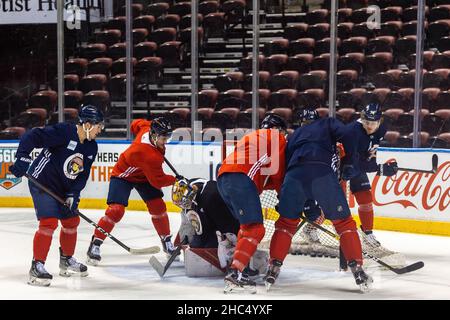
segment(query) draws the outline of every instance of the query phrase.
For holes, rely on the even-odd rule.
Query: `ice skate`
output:
[[[225,283],[224,293],[245,293],[256,294],[256,283],[248,278],[246,274],[239,271],[235,269],[230,269],[230,271],[224,279]]]
[[[67,277],[76,276],[80,277],[84,277],[88,276],[87,266],[76,261],[76,259],[71,256],[64,256],[60,247],[60,265],[59,263],[60,271],[60,276]]]
[[[365,230],[362,231],[365,233],[366,237],[364,237],[364,241],[367,246],[374,247],[381,247],[381,243],[376,239],[375,235],[374,235],[372,230],[363,231]]]
[[[171,235],[166,235],[168,236],[161,237],[162,248],[165,253],[166,253],[168,259],[169,258],[170,258],[172,254],[176,249],[176,248],[171,241]],[[179,254],[174,261],[180,261]]]
[[[86,262],[88,265],[97,266],[101,259],[100,251],[100,247],[103,242],[102,240],[98,239],[93,236],[89,247],[87,253],[87,258]]]
[[[38,261],[33,260],[31,268],[29,272],[29,279],[28,283],[29,285],[38,286],[46,286],[46,287],[50,286],[53,276],[47,272],[44,266],[44,262]]]
[[[264,279],[265,281],[266,291],[269,291],[271,286],[274,284],[280,272],[280,269],[282,265],[282,262],[276,259],[275,259],[271,261],[269,266],[268,271]]]
[[[352,272],[355,279],[356,284],[359,286],[360,290],[362,293],[366,293],[370,291],[372,286],[373,280],[368,274],[366,274],[362,267],[359,265],[357,265],[356,261],[352,261],[348,264]]]

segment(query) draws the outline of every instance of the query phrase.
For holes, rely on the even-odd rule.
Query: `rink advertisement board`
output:
[[[426,170],[431,170],[431,159],[433,154],[438,155],[438,165],[436,174],[401,171],[394,177],[382,177],[370,175],[374,200],[374,208],[377,219],[375,223],[376,227],[386,229],[441,234],[450,234],[450,150],[410,149],[379,148],[377,160],[380,164],[390,159],[396,159],[399,167]],[[166,156],[179,173],[189,178],[198,177],[208,179],[214,179],[217,166],[223,158],[221,143],[186,143],[168,144]],[[81,208],[105,208],[110,175],[113,167],[119,156],[130,144],[126,141],[105,141],[99,143],[99,152],[91,170],[91,175],[86,187],[82,193]],[[18,179],[8,173],[8,168],[13,162],[17,143],[0,143],[0,206],[32,206],[27,184],[27,179]],[[146,210],[145,204],[141,201],[137,192],[133,191],[131,195],[129,209]],[[165,200],[169,205],[169,210],[173,211],[177,208],[170,204],[171,200],[171,188],[164,188]],[[350,194],[349,203],[353,214],[357,215],[357,205]],[[426,225],[428,229],[413,227],[416,223],[424,225],[423,222],[434,222]],[[164,164],[164,171],[169,174],[173,174],[168,166]],[[233,146],[227,146],[225,156],[232,150]],[[33,156],[37,155],[40,150],[34,150]]]
[[[181,175],[191,178],[195,177],[209,179],[215,179],[215,172],[217,164],[221,162],[222,156],[222,145],[218,143],[179,143],[173,144],[167,144],[166,157]],[[99,143],[99,148],[96,160],[92,165],[90,177],[86,186],[81,195],[82,201],[79,207],[105,208],[109,182],[113,167],[118,159],[120,154],[129,146],[129,142],[104,141]],[[0,143],[0,164],[2,169],[0,180],[0,197],[2,206],[8,206],[32,205],[26,178],[16,178],[6,170],[11,165],[15,155],[17,143]],[[145,204],[141,201],[137,192],[133,190],[130,197],[130,209],[146,210]],[[165,195],[164,200],[170,203],[171,199],[171,187],[163,189]],[[165,163],[163,170],[168,174],[174,174]],[[32,154],[33,158],[37,156],[40,150],[34,150]],[[7,188],[3,185],[10,186]]]

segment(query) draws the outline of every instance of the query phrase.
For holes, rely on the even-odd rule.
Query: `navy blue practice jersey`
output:
[[[378,148],[386,133],[386,129],[382,123],[377,131],[372,134],[368,135],[360,121],[355,121],[347,125],[347,126],[357,142],[356,141],[356,146],[358,161],[358,169],[363,172],[375,172],[379,169],[376,161],[376,153]]]
[[[355,159],[355,141],[347,127],[338,120],[334,118],[323,118],[315,121],[310,124],[298,128],[289,139],[287,149],[286,160],[289,168],[299,162],[318,162],[327,164],[333,167],[336,157],[336,143],[341,141],[346,152],[349,156],[346,163],[351,164]]]
[[[44,128],[35,128],[25,133],[21,139],[17,152],[17,158],[28,157],[34,148],[43,148],[38,157],[34,160],[27,173],[57,194],[62,197],[69,193],[79,196],[80,192],[85,186],[93,163],[96,157],[98,149],[97,143],[93,140],[91,141],[85,140],[81,143],[78,136],[76,125],[67,123],[60,123],[53,126],[48,126]]]

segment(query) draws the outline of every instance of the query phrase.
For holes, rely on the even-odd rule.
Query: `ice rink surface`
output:
[[[59,229],[54,233],[52,245],[45,267],[54,277],[50,287],[33,287],[26,284],[32,257],[32,245],[37,223],[33,209],[0,208],[0,289],[0,299],[118,299],[122,300],[135,299],[207,300],[212,299],[259,299],[263,300],[284,299],[430,299],[450,299],[450,237],[443,237],[380,231],[376,232],[377,237],[386,248],[405,254],[409,263],[421,260],[426,264],[424,268],[409,274],[397,275],[389,271],[380,269],[377,264],[371,263],[366,265],[367,271],[374,277],[374,288],[369,294],[360,294],[351,274],[338,272],[338,259],[316,258],[288,255],[277,283],[267,294],[261,279],[259,280],[257,295],[227,294],[222,293],[224,285],[223,278],[189,278],[185,276],[182,262],[175,262],[162,280],[148,262],[149,256],[131,255],[109,239],[102,247],[102,261],[98,267],[89,267],[89,276],[85,278],[63,278],[58,275],[59,253]],[[128,211],[121,222],[117,225],[112,234],[129,246],[135,248],[139,248],[161,244],[147,212]],[[75,257],[84,263],[93,228],[82,219],[81,220]],[[81,210],[95,222],[103,215],[104,210]],[[173,233],[178,230],[179,214],[169,214]],[[162,263],[166,259],[165,254],[161,252],[156,255]]]

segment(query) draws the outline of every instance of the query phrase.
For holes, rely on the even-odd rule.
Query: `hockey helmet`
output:
[[[104,118],[103,113],[96,107],[92,105],[86,105],[82,106],[79,112],[79,123],[82,124],[86,123],[97,124],[103,124]]]
[[[159,117],[152,120],[151,121],[151,126],[150,131],[151,135],[162,136],[171,136],[171,135],[173,131],[172,127],[169,121],[163,117]]]
[[[370,103],[362,110],[361,114],[361,118],[362,120],[371,121],[380,121],[380,120],[382,116],[381,106],[377,103]]]
[[[306,109],[301,109],[297,114],[298,119],[301,125],[302,124],[306,124],[314,121],[320,118],[320,117],[317,111],[313,109],[305,108]]]
[[[261,124],[261,129],[277,128],[278,129],[286,131],[287,130],[287,126],[285,120],[280,116],[276,114],[271,113],[266,116],[263,120]]]

